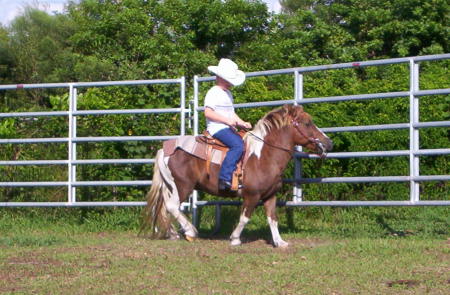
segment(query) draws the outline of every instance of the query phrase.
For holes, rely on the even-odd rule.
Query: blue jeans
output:
[[[219,131],[212,136],[218,139],[230,148],[225,157],[220,170],[219,179],[231,182],[232,178],[232,174],[236,168],[237,164],[243,153],[244,148],[244,144],[242,138],[230,128],[226,128]]]

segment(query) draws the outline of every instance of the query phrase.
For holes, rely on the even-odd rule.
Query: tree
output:
[[[335,1],[332,0],[279,0],[280,4],[282,8],[282,12],[289,14],[293,14],[298,11],[301,10],[309,10],[314,11],[317,6],[326,4],[328,5]]]
[[[27,7],[24,14],[14,19],[9,29],[9,34],[11,50],[14,52],[14,77],[17,83],[27,83],[50,82],[65,80],[71,80],[72,76],[69,74],[69,70],[72,66],[70,55],[70,47],[68,41],[74,30],[73,24],[67,16],[62,14],[51,16],[44,12],[31,7]],[[60,71],[64,69],[68,69],[65,71]]]
[[[85,55],[93,56],[100,60],[108,60],[117,67],[119,77],[138,79],[153,77],[158,78],[185,75],[189,76],[204,70],[208,64],[216,63],[218,58],[234,56],[244,43],[257,39],[259,35],[263,34],[268,21],[268,13],[264,4],[258,1],[230,0],[226,1],[212,0],[205,1],[195,0],[188,1],[184,0],[146,1],[135,0],[119,1],[93,1],[87,0],[73,6],[69,9],[71,17],[78,23],[80,30],[71,38],[77,51]]]
[[[450,48],[448,31],[450,7],[446,0],[340,0],[318,1],[305,1],[288,0],[282,1],[285,11],[292,15],[308,9],[316,15],[322,21],[330,25],[337,25],[352,35],[355,41],[354,46],[360,48],[362,58],[411,56],[422,54],[434,54],[448,52]]]
[[[9,45],[9,39],[8,32],[5,27],[0,26],[0,84],[8,84],[11,82],[12,74],[11,70],[13,65],[13,55],[11,49]]]

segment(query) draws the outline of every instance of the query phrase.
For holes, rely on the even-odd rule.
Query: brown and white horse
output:
[[[292,156],[296,145],[300,145],[316,153],[324,155],[332,149],[332,141],[318,128],[314,125],[310,115],[304,111],[301,106],[285,105],[266,114],[244,138],[249,157],[244,167],[243,189],[238,192],[243,199],[243,204],[239,223],[231,235],[231,245],[241,245],[240,235],[260,200],[264,204],[269,225],[271,230],[274,247],[287,247],[288,243],[283,241],[279,233],[276,211],[276,198],[275,194],[282,186],[282,174]],[[181,202],[185,201],[194,189],[216,195],[222,195],[218,190],[218,183],[219,165],[212,164],[208,177],[205,166],[206,161],[191,155],[178,148],[171,156],[165,156],[162,150],[158,151],[155,162],[153,180],[151,189],[147,195],[147,205],[144,210],[143,215],[142,232],[149,233],[151,238],[179,238],[170,214],[178,221],[187,240],[192,240],[198,235],[197,230],[179,209]]]

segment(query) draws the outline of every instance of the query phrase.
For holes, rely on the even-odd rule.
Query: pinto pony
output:
[[[275,194],[282,186],[282,173],[293,155],[295,146],[300,145],[322,156],[332,149],[332,141],[318,128],[314,125],[310,115],[304,111],[301,106],[285,105],[266,114],[244,138],[248,156],[243,167],[244,172],[243,187],[237,194],[243,198],[243,204],[239,222],[230,237],[231,245],[241,245],[240,235],[260,200],[264,205],[268,222],[272,233],[273,245],[277,247],[287,247],[288,243],[283,240],[279,234],[276,210],[276,198]],[[152,186],[147,195],[147,205],[143,212],[143,220],[141,232],[148,233],[153,238],[165,238],[178,239],[179,236],[170,216],[176,219],[187,240],[193,240],[198,234],[197,230],[179,209],[181,202],[185,201],[194,189],[216,195],[228,196],[218,191],[218,178],[220,166],[212,163],[208,174],[206,170],[206,161],[190,154],[181,149],[177,149],[171,156],[165,156],[162,148],[156,155]]]

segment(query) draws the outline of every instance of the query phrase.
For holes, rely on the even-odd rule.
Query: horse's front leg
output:
[[[249,221],[252,214],[259,200],[259,197],[255,196],[251,197],[244,196],[244,201],[240,217],[239,222],[235,229],[231,235],[230,238],[230,242],[232,246],[236,246],[241,245],[241,241],[240,237],[243,230],[245,226]]]
[[[288,243],[284,241],[281,237],[279,233],[278,224],[278,218],[276,212],[276,197],[272,196],[264,202],[268,223],[269,224],[272,235],[273,243],[275,247],[279,247],[284,248],[288,247]]]

